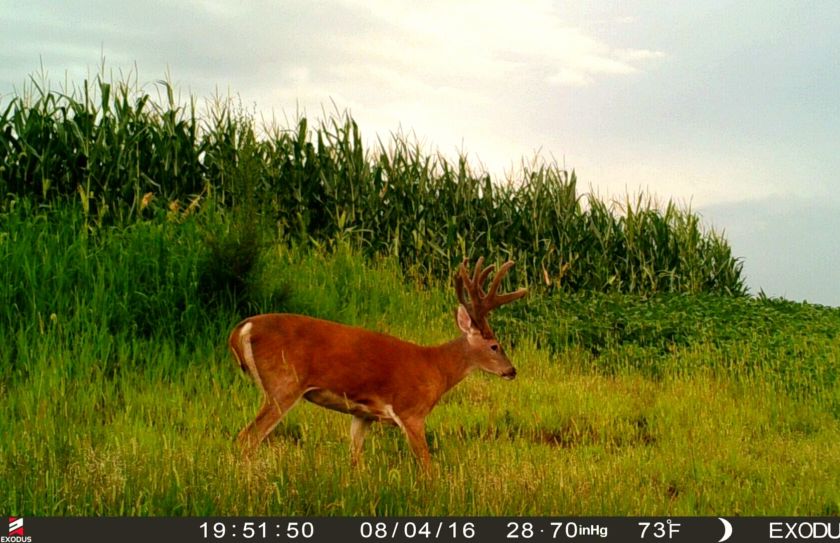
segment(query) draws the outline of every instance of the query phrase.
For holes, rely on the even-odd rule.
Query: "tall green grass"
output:
[[[59,93],[35,77],[22,95],[9,97],[0,116],[0,193],[30,198],[40,206],[67,199],[79,199],[93,224],[117,224],[145,217],[176,202],[194,207],[210,194],[219,205],[233,207],[249,201],[283,239],[326,246],[338,238],[352,241],[366,255],[393,255],[417,277],[447,278],[462,258],[492,254],[494,259],[512,258],[519,263],[511,279],[548,290],[641,293],[663,292],[745,294],[741,264],[720,234],[703,226],[698,215],[671,202],[661,206],[644,194],[612,203],[579,190],[576,175],[548,162],[526,163],[509,179],[493,183],[489,174],[470,165],[464,155],[453,162],[399,135],[366,149],[358,125],[347,115],[336,114],[313,125],[304,117],[291,126],[259,126],[253,115],[230,100],[216,99],[201,109],[193,98],[183,105],[171,85],[160,81],[156,100],[134,80],[108,81],[101,76]]]
[[[230,228],[227,211],[209,208],[186,216],[166,214],[125,227],[89,228],[79,204],[39,213],[23,205],[1,215],[0,364],[0,433],[15,438],[0,441],[0,510],[29,515],[264,515],[737,514],[837,514],[840,423],[836,335],[840,322],[837,310],[768,300],[732,300],[711,296],[576,296],[562,303],[537,297],[497,310],[492,322],[520,373],[514,382],[474,374],[445,397],[429,419],[428,434],[436,470],[433,477],[422,478],[398,429],[376,426],[365,446],[365,467],[353,470],[349,462],[348,417],[301,402],[250,460],[243,460],[232,438],[255,414],[261,395],[226,352],[226,333],[239,318],[234,305],[201,302],[198,287],[207,231]],[[365,326],[429,345],[454,337],[453,290],[447,282],[411,280],[394,256],[365,260],[350,244],[337,242],[330,251],[274,243],[262,251],[254,282],[269,291],[282,284],[287,292],[282,306],[262,308],[298,312]]]
[[[719,233],[705,229],[696,213],[641,196],[613,205],[579,192],[575,175],[548,164],[524,167],[516,178],[497,184],[462,158],[452,163],[400,137],[366,150],[353,119],[338,114],[313,127],[303,118],[291,128],[261,127],[231,101],[218,100],[206,110],[179,102],[173,87],[161,82],[157,101],[137,84],[99,80],[59,94],[38,83],[0,109],[0,343],[0,434],[15,437],[0,441],[0,509],[18,515],[257,515],[744,514],[839,515],[840,419],[840,309],[724,294],[744,294],[740,265]],[[530,286],[532,295],[493,314],[494,328],[520,372],[513,383],[475,374],[445,397],[429,419],[428,434],[436,469],[433,477],[421,477],[399,430],[376,427],[365,447],[366,466],[349,467],[348,417],[301,403],[249,461],[242,458],[232,438],[256,414],[260,393],[232,361],[224,342],[231,327],[248,312],[289,311],[355,324],[429,345],[455,336],[451,269],[464,255],[518,260],[509,283]]]

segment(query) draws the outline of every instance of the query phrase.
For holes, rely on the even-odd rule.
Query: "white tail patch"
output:
[[[247,322],[241,329],[239,333],[239,343],[244,359],[244,361],[249,370],[249,372],[255,380],[260,388],[264,390],[263,385],[256,366],[250,339],[250,335],[253,323]]]

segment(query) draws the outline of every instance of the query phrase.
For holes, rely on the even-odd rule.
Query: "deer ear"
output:
[[[457,312],[457,323],[460,330],[465,334],[469,334],[475,332],[475,328],[473,325],[472,320],[467,310],[464,305],[459,305]]]

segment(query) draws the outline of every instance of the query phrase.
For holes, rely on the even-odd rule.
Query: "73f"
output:
[[[648,535],[649,535],[656,539],[672,539],[679,532],[680,524],[672,522],[669,518],[666,522],[640,522],[638,523],[641,528],[641,538],[644,539]]]

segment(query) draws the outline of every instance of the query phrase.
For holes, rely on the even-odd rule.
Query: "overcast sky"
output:
[[[576,170],[582,186],[606,198],[645,189],[660,197],[690,204],[714,228],[725,231],[736,255],[743,257],[751,291],[840,307],[840,2],[512,2],[260,1],[186,0],[71,2],[0,0],[0,94],[7,96],[42,64],[57,87],[66,77],[76,82],[97,70],[103,53],[108,69],[128,71],[136,64],[141,82],[154,82],[168,72],[181,90],[207,98],[217,89],[235,94],[264,114],[294,117],[298,108],[318,118],[323,108],[349,110],[369,139],[399,130],[414,132],[429,148],[453,155],[462,149],[498,177],[538,153]]]

